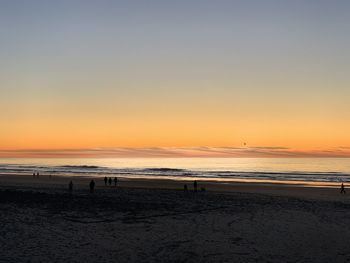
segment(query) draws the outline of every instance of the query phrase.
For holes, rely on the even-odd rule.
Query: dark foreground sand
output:
[[[185,193],[181,190],[183,182],[145,180],[122,180],[118,189],[104,186],[102,180],[98,181],[95,195],[87,193],[87,178],[75,179],[75,190],[71,196],[66,190],[69,179],[60,177],[35,179],[31,177],[0,175],[0,262],[345,262],[350,261],[350,200],[348,196],[340,196],[338,189],[304,188],[292,186],[247,184],[221,184],[210,182],[201,182],[199,187],[204,185],[208,191],[196,193]]]

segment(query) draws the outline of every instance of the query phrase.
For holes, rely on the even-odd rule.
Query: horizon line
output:
[[[254,147],[217,147],[199,146],[197,147],[129,147],[97,148],[56,149],[0,149],[0,158],[318,158],[322,157],[327,158],[350,158],[350,147],[342,146],[325,149],[319,149],[301,150],[284,147],[267,146],[265,147],[258,146]]]

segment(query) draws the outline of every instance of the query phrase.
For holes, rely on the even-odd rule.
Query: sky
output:
[[[0,157],[29,156],[86,156],[93,152],[92,156],[217,156],[217,150],[225,152],[221,156],[295,156],[350,156],[350,105],[350,34],[348,28],[350,21],[350,2],[338,0],[227,1],[185,0],[171,1],[45,0],[19,1],[0,1]]]

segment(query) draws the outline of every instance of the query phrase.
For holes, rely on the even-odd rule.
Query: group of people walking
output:
[[[39,176],[43,175],[38,172],[33,172],[32,176],[34,177],[32,178],[39,178]],[[44,174],[43,177],[46,176],[46,177],[49,176],[47,177],[52,178],[52,174],[50,173],[48,174]]]
[[[96,184],[94,180],[92,179],[89,184],[90,192],[90,193],[94,193],[95,187]],[[112,183],[112,178],[110,178],[104,177],[104,182],[106,187],[107,186],[107,182],[111,187]],[[71,180],[68,185],[68,189],[71,194],[73,190],[73,181]],[[117,187],[118,179],[117,177],[114,177],[113,182],[114,180],[114,186]]]
[[[96,182],[92,179],[89,184],[90,192],[90,193],[94,193]],[[112,184],[112,178],[110,177],[111,178],[104,177],[104,182],[106,187],[108,183],[110,187]],[[71,180],[68,185],[68,189],[71,194],[73,191],[73,181]],[[198,184],[196,180],[193,183],[193,191],[196,192],[198,191]],[[118,179],[117,177],[114,177],[113,182],[114,180],[114,186],[117,187]],[[188,190],[186,183],[184,186],[184,191],[187,192]],[[201,188],[201,191],[205,191],[205,189],[203,188]]]
[[[196,192],[198,191],[198,183],[195,179],[193,182],[193,191]],[[188,187],[186,183],[184,186],[184,192],[188,192]],[[200,190],[202,191],[200,192],[204,192],[205,190],[205,189],[203,186]]]
[[[111,178],[104,177],[104,182],[106,187],[108,182],[109,186],[113,185],[112,184],[112,178],[110,177]],[[114,177],[113,182],[114,180],[114,186],[117,187],[118,180],[117,177]]]

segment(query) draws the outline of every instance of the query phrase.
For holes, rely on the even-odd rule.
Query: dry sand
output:
[[[42,176],[36,179],[31,176],[0,175],[0,262],[345,262],[350,261],[350,195],[341,196],[338,189],[326,188],[311,188],[289,185],[236,183],[200,182],[198,188],[205,187],[207,192],[182,192],[184,182],[162,180],[120,179],[118,188],[106,187],[101,179],[97,179],[97,188],[94,194],[88,194],[88,183],[91,178],[74,178],[74,193],[69,195],[67,189],[70,178]]]

